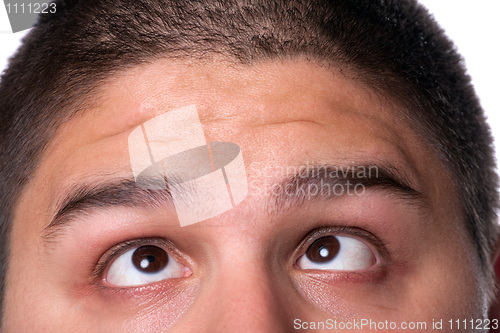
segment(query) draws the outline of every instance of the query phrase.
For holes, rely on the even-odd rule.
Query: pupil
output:
[[[340,244],[337,238],[333,236],[325,236],[314,241],[309,247],[306,252],[307,258],[312,261],[318,263],[322,263],[327,262],[335,258],[338,253],[340,249]]]
[[[134,264],[135,268],[142,272],[149,273],[155,273],[161,271],[168,263],[168,254],[162,249],[156,246],[146,245],[148,246],[141,246],[135,250],[132,256],[132,263]]]

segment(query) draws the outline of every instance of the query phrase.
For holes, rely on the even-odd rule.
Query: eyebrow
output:
[[[50,223],[45,229],[46,235],[52,230],[63,226],[80,214],[96,210],[109,208],[114,206],[127,207],[147,207],[158,208],[168,206],[173,206],[173,198],[167,184],[166,189],[149,189],[138,186],[134,179],[126,178],[118,178],[104,182],[92,183],[86,183],[73,185],[70,189],[65,191],[64,199],[60,203],[53,218]]]
[[[412,187],[406,177],[393,167],[371,164],[373,165],[347,166],[320,165],[297,168],[290,177],[287,177],[276,183],[270,193],[272,194],[276,187],[287,190],[277,194],[270,204],[274,206],[273,210],[278,211],[284,210],[292,206],[298,206],[303,204],[307,201],[318,197],[329,198],[338,196],[338,186],[352,185],[351,192],[355,186],[361,187],[365,190],[372,189],[380,189],[405,201],[413,203],[417,201],[427,206],[426,196]],[[148,189],[138,186],[133,178],[119,178],[102,182],[77,184],[65,191],[64,199],[58,204],[53,218],[44,231],[46,238],[58,229],[68,225],[82,214],[113,207],[128,207],[132,208],[143,207],[159,208],[164,207],[173,207],[172,195],[168,187],[164,189]],[[310,189],[316,185],[319,189],[327,187],[333,190],[328,193],[319,190],[315,193],[301,189]],[[185,198],[189,201],[190,189],[186,188]]]
[[[358,196],[364,194],[366,190],[380,190],[397,198],[409,204],[417,204],[423,207],[428,207],[429,203],[426,196],[412,185],[407,176],[402,173],[396,168],[392,166],[376,164],[340,166],[324,165],[299,168],[293,175],[276,184],[271,192],[275,194],[274,207],[278,210],[284,210],[294,206],[299,206],[312,199],[318,197],[329,198],[350,195]]]

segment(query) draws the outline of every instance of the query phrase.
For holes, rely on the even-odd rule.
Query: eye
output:
[[[111,264],[104,279],[109,283],[116,286],[122,286],[127,287],[144,285],[171,278],[178,278],[188,276],[190,271],[186,266],[178,262],[161,247],[153,245],[144,245],[132,249],[118,256]]]
[[[354,271],[368,269],[376,263],[376,258],[369,246],[363,242],[353,237],[328,235],[317,239],[309,246],[304,254],[298,258],[297,265],[300,269],[311,270]]]

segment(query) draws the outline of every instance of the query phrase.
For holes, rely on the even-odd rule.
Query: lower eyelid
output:
[[[322,270],[296,270],[296,278],[300,280],[307,279],[311,279],[317,283],[320,283],[330,285],[365,283],[381,283],[386,277],[388,273],[387,268],[382,265],[377,264],[369,269],[362,271],[339,271],[341,272]]]
[[[101,295],[105,300],[116,302],[116,306],[126,306],[130,311],[130,304],[135,304],[142,308],[146,308],[158,302],[164,304],[173,302],[178,304],[178,306],[185,307],[187,298],[194,302],[196,293],[199,288],[199,284],[196,279],[188,278],[175,278],[173,279],[168,279],[145,285],[137,286],[124,287],[109,285],[105,283],[99,283],[94,287],[94,291]],[[180,301],[175,302],[176,298]]]

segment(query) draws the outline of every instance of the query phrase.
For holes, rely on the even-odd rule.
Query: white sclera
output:
[[[137,247],[118,256],[116,260],[113,261],[106,275],[106,280],[110,285],[127,287],[144,285],[156,282],[170,278],[179,278],[185,276],[185,266],[177,262],[168,254],[168,263],[163,269],[155,273],[147,273],[139,271],[132,262],[132,257]],[[146,266],[149,262],[145,262]]]
[[[297,262],[298,266],[302,269],[329,270],[336,271],[353,271],[366,269],[372,266],[375,262],[375,257],[371,249],[365,244],[356,238],[344,236],[330,236],[332,237],[336,237],[340,244],[339,250],[336,256],[327,262],[319,263],[311,261],[306,254],[302,255]],[[327,250],[325,249],[321,249],[320,251]]]

